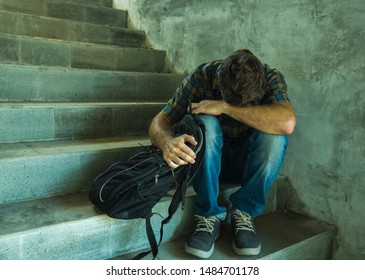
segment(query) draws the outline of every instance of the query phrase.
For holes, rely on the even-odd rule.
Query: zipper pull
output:
[[[155,177],[155,184],[158,184],[159,174],[156,174]]]

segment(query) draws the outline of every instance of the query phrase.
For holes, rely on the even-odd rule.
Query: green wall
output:
[[[157,1],[137,0],[114,0],[114,7],[129,10],[130,26],[146,31],[152,47],[167,51],[169,61],[177,72],[189,71],[202,62],[222,58],[239,48],[247,48],[254,52],[262,61],[281,70],[285,74],[291,99],[297,115],[297,124],[295,132],[291,135],[287,158],[281,173],[288,176],[292,186],[290,199],[287,206],[294,210],[337,225],[338,229],[338,247],[334,255],[334,259],[365,259],[365,117],[364,113],[365,101],[365,38],[365,2],[361,0],[250,0],[244,1],[222,0],[161,0]]]

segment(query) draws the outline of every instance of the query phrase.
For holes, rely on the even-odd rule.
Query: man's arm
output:
[[[185,134],[177,137],[174,137],[171,132],[171,127],[172,125],[169,119],[161,112],[154,117],[149,128],[149,134],[152,144],[161,149],[163,153],[163,156],[166,162],[171,168],[175,168],[181,165],[195,162],[196,154],[184,143],[188,142],[194,145],[198,144],[193,137],[189,135]]]
[[[215,101],[205,100],[201,102],[192,104],[193,113],[198,114],[218,115],[225,114],[249,126],[268,134],[291,134],[294,130],[296,120],[293,108],[292,107],[289,102],[281,102],[273,104],[252,106],[246,107],[241,107],[229,104],[223,101]]]

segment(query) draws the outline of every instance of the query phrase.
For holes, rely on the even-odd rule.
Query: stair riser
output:
[[[131,154],[135,148],[120,148],[120,149],[89,152],[49,155],[36,155],[13,159],[4,159],[0,160],[0,194],[0,205],[34,199],[43,198],[88,190],[95,177],[113,163]]]
[[[54,226],[39,228],[32,231],[9,235],[0,236],[0,259],[6,260],[25,259],[39,259],[44,260],[61,259],[107,259],[142,248],[149,248],[145,227],[145,221],[142,219],[126,220],[120,220],[112,219],[104,215],[100,215],[89,219],[59,224]],[[176,239],[190,232],[192,228],[192,220],[193,198],[187,198],[184,210],[179,209],[172,220],[164,228],[164,242],[172,239]],[[162,214],[160,215],[166,216],[170,201],[164,201],[156,205],[153,211]],[[152,218],[152,225],[158,239],[161,218],[156,215]]]
[[[145,47],[145,36],[144,32],[125,29],[102,25],[98,25],[48,18],[40,17],[9,12],[0,11],[0,33],[29,36],[39,37],[62,40],[82,42],[110,45],[114,45],[124,47]]]
[[[110,9],[113,5],[113,0],[72,0],[73,3],[78,3],[82,5],[97,6],[109,7]]]
[[[65,67],[93,69],[127,71],[156,72],[164,72],[165,52],[144,49],[132,48],[119,48],[72,42],[44,39],[37,39],[29,37],[15,36],[0,34],[0,62],[28,65],[58,66]]]
[[[109,25],[119,27],[127,27],[127,12],[99,6],[84,6],[77,3],[51,0],[46,1],[32,0],[0,0],[0,10],[23,13],[41,16],[58,18],[59,19],[64,19],[91,23]]]
[[[142,101],[159,101],[164,102],[168,100],[176,89],[178,85],[183,79],[183,75],[148,73],[144,73],[101,71],[93,71],[74,69],[41,68],[25,66],[7,65],[0,65],[0,83],[2,86],[0,93],[0,101],[57,101],[85,102],[118,101],[129,101],[133,102]],[[8,82],[17,80],[17,83]]]
[[[325,260],[329,260],[332,258],[333,248],[333,243],[335,236],[335,231],[329,231],[316,236],[293,245],[283,249],[279,251],[262,258],[264,260]]]
[[[100,137],[108,137],[146,134],[151,120],[164,106],[158,105],[136,105],[134,106],[126,105],[124,106],[118,106],[86,107],[78,106],[47,108],[28,108],[30,107],[8,108],[0,107],[0,118],[2,121],[0,128],[0,142],[11,142],[66,139]]]
[[[94,178],[104,170],[111,164],[133,153],[134,148],[125,148],[113,149],[90,152],[66,153],[51,155],[40,155],[35,152],[29,151],[20,158],[12,159],[0,159],[0,191],[2,195],[0,198],[0,205],[10,203],[33,199],[43,198],[88,190]],[[276,190],[282,183],[280,175],[278,180],[274,183],[268,194],[265,213],[274,212],[276,209]],[[220,202],[229,209],[229,196],[235,191],[234,187],[221,192]],[[15,150],[14,155],[18,155]],[[13,188],[15,184],[18,188]]]

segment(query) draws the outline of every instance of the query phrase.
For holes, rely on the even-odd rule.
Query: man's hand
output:
[[[217,116],[222,114],[224,109],[225,102],[224,101],[210,100],[205,100],[198,103],[192,103],[192,109],[194,114],[201,114],[212,115]]]
[[[189,163],[195,163],[196,154],[188,147],[187,142],[193,145],[197,145],[196,140],[192,136],[185,134],[176,137],[171,140],[167,141],[161,145],[162,153],[163,151],[163,156],[166,162],[171,168],[175,168],[181,165],[185,165]]]
[[[185,134],[175,137],[171,134],[171,123],[167,117],[160,111],[153,119],[150,126],[149,131],[151,141],[154,145],[162,150],[164,159],[169,166],[173,168],[190,163],[195,163],[196,154],[193,151],[186,143],[189,143],[193,145],[197,145],[198,144],[194,138],[195,137]]]

